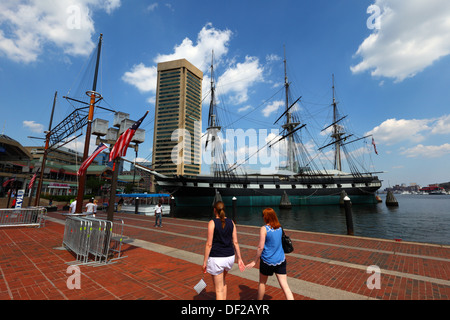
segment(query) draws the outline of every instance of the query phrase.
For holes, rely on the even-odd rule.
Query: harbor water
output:
[[[395,194],[399,207],[387,207],[385,203],[386,195],[381,194],[382,203],[370,205],[361,204],[352,206],[353,223],[355,236],[369,237],[385,239],[400,239],[404,241],[408,241],[446,245],[450,245],[450,195],[429,195]],[[332,206],[312,206],[294,207],[290,209],[284,209],[274,208],[278,214],[281,224],[287,229],[337,234],[347,234],[347,228],[344,208],[334,205]],[[262,226],[262,213],[263,207],[247,207],[240,203],[238,198],[237,205],[236,220],[238,224],[258,226]],[[212,207],[206,206],[202,207],[178,207],[174,209],[173,217],[208,221],[212,216]],[[232,208],[226,207],[227,217],[232,218]]]

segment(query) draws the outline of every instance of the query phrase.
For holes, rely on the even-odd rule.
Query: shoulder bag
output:
[[[290,253],[294,251],[294,248],[291,240],[289,236],[286,235],[283,228],[282,229],[282,246],[285,253]]]

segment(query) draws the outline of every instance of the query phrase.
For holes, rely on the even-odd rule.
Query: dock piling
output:
[[[398,202],[394,195],[392,191],[388,191],[387,196],[385,202],[386,202],[386,206],[398,206]]]
[[[234,197],[232,199],[232,219],[234,223],[236,223],[236,219],[237,207],[237,199],[238,198]]]
[[[286,192],[282,195],[279,207],[281,209],[288,209],[292,208],[292,205]]]
[[[220,192],[216,190],[215,193],[215,194],[212,205],[214,207],[217,202],[222,201],[223,201],[221,196]]]
[[[139,197],[136,197],[135,200],[135,214],[139,214]]]
[[[341,207],[344,207],[344,198],[347,197],[347,193],[343,190],[342,189],[340,196],[340,198],[339,203]]]
[[[170,209],[170,216],[173,217],[174,215],[175,199],[172,195],[169,199]]]
[[[347,234],[353,236],[354,234],[353,224],[352,215],[352,211],[351,206],[352,206],[350,198],[347,196],[345,196],[343,200],[344,200],[344,206],[346,218],[347,230]]]

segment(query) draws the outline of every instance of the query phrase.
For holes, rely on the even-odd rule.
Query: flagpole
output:
[[[32,192],[34,185],[33,183],[33,185],[30,189],[29,187],[29,193],[28,198],[29,196],[28,203],[28,207],[32,206],[31,205],[32,197]]]
[[[147,110],[145,114],[129,128],[124,132],[122,134],[112,146],[110,153],[109,161],[113,161],[113,173],[111,185],[110,195],[108,209],[107,220],[113,221],[114,215],[114,206],[115,202],[116,190],[118,179],[118,174],[119,168],[121,161],[121,157],[126,155],[126,151],[135,133],[147,115],[149,111]]]
[[[111,184],[110,195],[108,206],[107,215],[107,220],[113,222],[114,216],[114,207],[116,195],[116,191],[118,179],[118,175],[120,164],[120,162],[121,158],[119,157],[115,159],[114,158],[113,167],[113,172]]]
[[[29,189],[29,193],[28,197],[29,197],[28,203],[28,207],[30,207],[31,206],[32,196],[33,198],[32,193],[34,187],[34,183],[37,175],[37,172],[36,172],[31,179],[29,183],[30,185],[32,181],[33,182],[30,189],[30,187],[27,189]]]

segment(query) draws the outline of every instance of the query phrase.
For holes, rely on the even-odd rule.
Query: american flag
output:
[[[136,122],[121,135],[116,142],[111,152],[110,151],[109,161],[112,161],[118,157],[122,157],[126,156],[126,154],[129,144],[131,141],[136,131],[137,130],[148,113],[148,110],[143,117]]]
[[[5,187],[7,187],[9,183],[15,181],[15,178],[11,178],[3,182],[2,186]]]
[[[78,171],[77,174],[79,176],[83,175],[86,171],[87,169],[93,161],[103,150],[107,148],[107,147],[105,144],[101,143],[100,144],[92,154],[83,162]]]
[[[375,142],[373,136],[372,138],[372,144],[374,148],[375,153],[378,155],[378,154]]]
[[[39,173],[40,168],[38,168],[36,172],[33,176],[31,180],[30,181],[28,188],[28,189],[32,189],[33,186],[37,176],[38,171]]]

